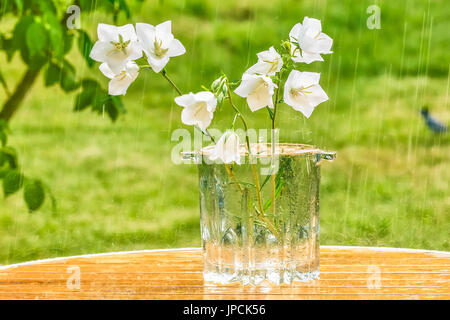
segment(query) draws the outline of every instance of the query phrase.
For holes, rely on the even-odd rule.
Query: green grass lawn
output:
[[[159,23],[172,18],[174,34],[185,44],[188,54],[171,60],[167,69],[183,91],[199,91],[201,84],[208,85],[222,70],[237,80],[245,68],[256,61],[254,54],[280,42],[288,34],[291,27],[306,15],[322,19],[324,31],[335,39],[334,54],[325,57],[325,62],[312,64],[303,68],[322,72],[321,83],[331,100],[320,105],[309,120],[283,104],[279,111],[280,141],[307,143],[338,152],[337,161],[323,164],[321,196],[321,244],[406,247],[442,250],[450,250],[449,232],[450,228],[450,135],[436,137],[427,130],[418,112],[424,103],[444,122],[450,123],[448,70],[450,65],[449,42],[450,13],[443,1],[381,2],[382,30],[368,30],[365,23],[368,1],[306,1],[300,5],[293,1],[226,1],[165,1],[159,4],[132,5],[133,22]],[[128,112],[113,125],[109,119],[87,111],[80,113],[72,112],[75,93],[68,95],[56,87],[44,88],[42,78],[35,85],[11,125],[10,143],[17,147],[25,174],[42,178],[50,186],[57,200],[58,211],[54,212],[48,199],[41,210],[29,214],[19,194],[0,200],[0,264],[49,257],[124,250],[200,246],[200,237],[196,166],[171,163],[171,149],[178,143],[170,141],[172,130],[181,127],[192,129],[180,124],[180,109],[173,101],[173,92],[160,75],[148,72],[139,77],[124,98]],[[24,70],[17,55],[9,65],[1,54],[0,63],[11,87]],[[267,112],[250,113],[242,99],[237,100],[254,128],[268,127]],[[74,50],[72,58],[80,64],[80,73],[89,74],[107,84],[97,68],[87,69]],[[97,22],[110,22],[100,12],[85,18],[94,38]],[[216,114],[219,129],[230,125],[231,114],[226,107]],[[5,94],[0,88],[0,102]],[[121,17],[121,24],[129,22]]]

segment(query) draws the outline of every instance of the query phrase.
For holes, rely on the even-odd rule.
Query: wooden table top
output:
[[[386,248],[321,246],[321,268],[320,279],[312,282],[296,282],[292,285],[272,286],[268,285],[255,287],[236,284],[226,285],[211,285],[203,283],[202,274],[201,249],[195,248],[123,252],[50,259],[0,267],[0,299],[187,299],[191,300],[200,299],[445,299],[450,300],[450,252],[444,252]]]

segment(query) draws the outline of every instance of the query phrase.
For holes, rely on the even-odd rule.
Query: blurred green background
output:
[[[321,84],[331,99],[320,105],[308,120],[285,105],[281,105],[278,118],[282,141],[314,144],[328,150],[338,150],[338,160],[323,165],[321,195],[321,245],[383,246],[450,250],[450,140],[449,133],[438,136],[428,131],[418,111],[427,104],[432,114],[446,123],[450,122],[449,95],[450,67],[450,8],[445,0],[427,1],[380,1],[354,0],[332,1],[269,1],[247,0],[194,1],[165,0],[161,1],[128,1],[132,18],[119,13],[118,24],[142,22],[155,24],[171,19],[174,36],[182,41],[187,50],[185,55],[172,59],[167,66],[168,73],[184,92],[199,91],[202,84],[208,86],[222,71],[237,80],[245,69],[257,61],[255,54],[287,38],[291,27],[306,16],[321,19],[324,32],[334,39],[333,54],[324,56],[325,61],[301,66],[301,70],[321,71]],[[76,113],[72,109],[77,91],[67,94],[58,87],[44,87],[42,74],[11,123],[10,143],[18,149],[22,167],[27,173],[42,178],[52,189],[58,204],[58,212],[53,212],[48,198],[40,210],[29,213],[19,194],[0,199],[0,262],[4,264],[40,258],[125,250],[200,246],[197,174],[195,165],[174,165],[171,160],[171,149],[178,143],[171,140],[172,130],[185,127],[180,120],[180,107],[173,103],[174,93],[161,76],[149,71],[142,73],[123,99],[128,112],[113,123],[107,117],[87,111]],[[10,88],[14,87],[24,71],[24,64],[17,52],[10,63],[0,51],[0,67]],[[112,18],[100,10],[81,14],[81,25],[95,41],[97,23],[113,23]],[[98,63],[90,70],[74,48],[69,56],[79,73],[98,79],[106,88],[107,82],[98,69]],[[253,128],[269,127],[267,112],[250,113],[243,99],[236,98]],[[373,3],[381,8],[381,29],[368,29],[366,22],[370,15],[366,10]],[[218,120],[212,127],[224,128],[231,123],[230,114],[226,107],[214,115]],[[14,26],[14,19],[6,17],[0,21],[0,26],[4,31]],[[5,92],[0,87],[0,103],[5,100]]]

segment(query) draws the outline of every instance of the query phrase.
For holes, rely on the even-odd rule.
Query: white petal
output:
[[[323,33],[321,33],[318,39],[318,52],[324,54],[328,54],[333,52],[330,50],[332,46],[333,41],[332,38],[327,35]]]
[[[298,24],[294,25],[289,34],[290,40],[294,42],[297,42],[299,38],[300,32],[302,27],[301,23],[296,23]]]
[[[315,107],[316,106],[321,103],[326,101],[329,99],[327,95],[320,85],[316,84],[318,85],[314,85],[310,88],[307,90],[310,92],[307,96],[308,99],[311,105]]]
[[[212,121],[213,116],[212,113],[208,112],[206,108],[200,112],[197,116],[197,123],[198,125],[203,131],[207,129],[208,128]]]
[[[112,79],[109,83],[108,93],[111,95],[125,95],[127,90],[129,86],[133,81],[133,80],[130,76],[126,76],[122,79],[115,79],[117,78]]]
[[[214,94],[208,91],[202,91],[195,94],[195,100],[198,101],[203,101],[207,103],[207,110],[212,113],[213,112],[215,111],[217,104],[217,100],[214,95]]]
[[[175,39],[173,39],[170,44],[170,46],[167,54],[171,57],[178,56],[184,54],[186,51],[185,47],[182,44],[179,40]]]
[[[154,39],[155,41],[156,30],[154,26],[149,24],[143,23],[136,23],[136,31],[139,42],[140,42],[143,49],[146,53],[148,56],[148,52],[153,48]]]
[[[308,86],[318,84],[320,80],[320,73],[310,72],[300,72],[299,74],[295,73],[299,76],[294,79],[299,82],[299,86],[308,87]],[[299,72],[296,70],[295,70],[295,71]]]
[[[171,43],[174,39],[174,37],[171,31],[171,22],[170,20],[160,24],[155,27],[156,31],[156,36],[161,42],[162,40],[162,47],[166,48],[170,48]]]
[[[192,125],[196,124],[195,118],[193,113],[192,108],[187,108],[189,107],[182,109],[181,117],[182,123],[186,124],[187,125]]]
[[[139,73],[139,66],[133,61],[131,61],[127,63],[126,67],[126,71],[130,76],[133,82],[136,79]]]
[[[126,50],[127,54],[128,55],[127,60],[136,60],[142,57],[142,47],[140,43],[136,41],[133,41],[127,46]]]
[[[214,147],[214,148],[209,156],[210,160],[214,160],[221,159],[223,158],[224,142],[225,144],[226,133],[219,138],[219,139]]]
[[[309,102],[305,95],[301,95],[294,97],[290,94],[290,90],[285,90],[283,99],[285,103],[293,108],[294,110],[302,112],[308,119],[310,115],[311,115],[314,109],[314,108]]]
[[[311,62],[318,61],[324,61],[320,54],[316,53],[312,53],[304,51],[302,51],[301,55],[300,55],[293,57],[292,58],[293,61],[299,63],[305,63],[310,64]]]
[[[195,96],[191,91],[191,93],[176,97],[175,100],[176,104],[183,107],[186,107],[196,102],[195,97]]]
[[[98,39],[101,41],[107,42],[112,41],[118,41],[119,39],[118,40],[117,26],[99,23],[97,29]]]
[[[107,56],[106,62],[114,74],[119,74],[126,66],[127,62],[128,62],[126,58],[123,58],[123,57],[120,53],[116,55],[111,55]]]
[[[259,61],[271,61],[280,56],[278,54],[273,47],[270,47],[269,50],[263,51],[258,53],[257,56]]]
[[[135,30],[133,25],[132,24],[128,24],[126,25],[117,27],[117,33],[123,36],[124,41],[130,40],[131,41],[137,41],[137,38]]]
[[[171,20],[169,20],[157,25],[156,27],[156,31],[158,32],[171,34]]]
[[[274,58],[276,58],[280,57],[279,53],[277,52],[273,46],[271,46],[268,51],[269,51],[270,55]]]
[[[211,122],[213,117],[212,113],[207,110],[205,102],[199,102],[190,105],[184,108],[182,112],[182,123],[189,125],[198,125],[203,131],[209,126]]]
[[[237,162],[235,163],[240,164],[240,156],[239,143],[239,139],[238,135],[234,133],[230,133],[225,144],[225,150],[224,158],[226,163]]]
[[[258,62],[252,66],[245,71],[246,74],[267,74],[270,68],[270,64],[268,64],[264,62]]]
[[[210,101],[214,99],[215,100],[214,94],[212,92],[208,91],[202,91],[195,94],[195,99],[198,101],[202,101],[206,102]]]
[[[107,77],[111,79],[113,79],[115,75],[109,67],[107,63],[102,63],[99,67],[100,71]]]
[[[244,74],[242,78],[241,84],[233,91],[238,95],[242,97],[246,97],[253,91],[254,91],[263,80],[258,76],[246,74]]]
[[[171,59],[168,57],[164,57],[161,59],[157,58],[152,55],[149,55],[147,60],[148,60],[150,66],[152,67],[153,71],[157,73],[161,71],[169,61]]]
[[[100,41],[96,41],[90,53],[90,58],[96,61],[103,62],[105,62],[107,58],[107,53],[114,49],[113,45],[107,42]]]
[[[293,87],[295,83],[299,82],[301,76],[301,72],[295,69],[290,72],[286,81],[285,86],[286,88],[289,87],[289,89]]]
[[[273,103],[272,96],[267,88],[262,85],[261,87],[249,94],[247,98],[247,102],[252,112],[256,111],[267,106],[268,106],[273,109]]]
[[[138,36],[138,40],[140,37],[139,35],[141,35],[149,33],[154,33],[156,32],[156,28],[153,25],[145,23],[136,23],[136,32]]]
[[[239,139],[239,137],[232,131],[226,131],[220,138],[214,148],[209,157],[212,160],[216,160],[220,159],[223,163],[232,163],[233,161],[240,165]]]
[[[299,111],[307,118],[309,118],[314,110],[314,107],[308,104],[304,104],[302,105],[298,105],[293,108],[298,111]]]
[[[305,17],[303,21],[303,27],[305,30],[305,35],[312,37],[314,37],[321,33],[321,21],[317,19],[313,18]]]

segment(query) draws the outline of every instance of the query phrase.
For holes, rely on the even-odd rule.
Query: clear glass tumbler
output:
[[[241,165],[233,164],[215,163],[208,160],[208,152],[212,151],[206,147],[196,154],[199,172],[199,181],[201,228],[204,266],[203,271],[205,281],[224,284],[234,282],[256,285],[266,280],[274,284],[290,283],[295,280],[308,281],[319,278],[319,205],[320,161],[325,160],[334,160],[335,152],[324,152],[312,146],[295,144],[279,144],[274,148],[269,144],[253,144],[250,157],[244,145],[242,149]]]

